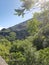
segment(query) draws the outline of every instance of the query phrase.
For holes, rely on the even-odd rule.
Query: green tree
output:
[[[41,1],[39,0],[30,0],[32,1],[28,0],[20,0],[21,3],[22,1],[22,6],[21,4],[19,9],[15,9],[15,12],[18,12],[16,14],[20,16],[20,15],[24,15],[27,11],[31,11],[32,8],[35,8],[35,10],[37,6],[38,7],[43,11],[45,10],[49,10],[49,1],[43,1],[42,3],[42,0]],[[40,8],[39,6],[40,4]]]
[[[11,56],[12,57],[12,61],[14,59],[16,60],[16,62],[13,61],[11,62],[13,64],[13,62],[14,62],[14,64],[18,64],[18,65],[31,65],[34,64],[35,61],[35,57],[34,56],[35,54],[34,53],[35,53],[36,49],[34,47],[32,47],[32,43],[30,42],[27,39],[26,40],[21,41],[20,40],[15,42],[17,42],[12,45],[11,49],[10,49],[10,54],[12,54]],[[13,54],[15,54],[13,55]],[[17,63],[16,62],[17,62]]]
[[[16,33],[14,32],[10,32],[8,36],[5,37],[10,41],[14,41],[16,38]]]
[[[15,12],[18,12],[15,14],[19,16],[22,15],[22,17],[25,13],[25,9],[26,11],[31,10],[29,9],[33,7],[32,6],[39,0],[30,0],[32,1],[28,0],[20,0],[20,2],[24,2],[22,4],[22,6],[19,6],[22,8],[16,9],[15,8]]]
[[[34,19],[31,19],[33,20],[29,21],[27,25],[28,25],[27,28],[29,33],[32,35],[36,34],[39,30],[39,28],[40,22],[38,20]]]
[[[37,62],[38,64],[36,65],[49,65],[49,48],[45,48],[45,49],[39,51],[38,58],[37,57]]]

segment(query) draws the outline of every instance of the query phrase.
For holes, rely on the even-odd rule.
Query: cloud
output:
[[[0,30],[4,28],[2,27],[0,27]]]

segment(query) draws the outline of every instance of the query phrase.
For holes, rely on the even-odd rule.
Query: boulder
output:
[[[0,65],[8,65],[2,57],[0,55]]]

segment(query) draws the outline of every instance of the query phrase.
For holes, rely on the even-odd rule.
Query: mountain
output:
[[[27,28],[27,24],[28,20],[26,21],[25,21],[17,25],[13,26],[9,28],[11,31],[15,32],[18,39],[22,39],[28,36]]]
[[[33,19],[30,19],[21,23],[8,28],[7,29],[3,28],[0,32],[0,36],[2,36],[6,38],[11,41],[17,39],[21,39],[19,40],[25,39],[28,35],[29,37],[29,34],[27,30],[27,22]],[[38,21],[42,21],[43,23],[44,15],[42,14],[38,14],[37,12],[36,17]],[[46,24],[44,21],[44,26]],[[39,26],[42,27],[42,26],[43,25]]]
[[[16,37],[15,37],[15,40],[17,38],[17,39],[25,39],[30,34],[27,32],[27,22],[28,22],[28,20],[14,26],[13,26],[6,29],[4,28],[0,31],[0,34],[1,36],[8,37],[9,35],[10,37],[13,36],[14,37],[16,33]],[[10,34],[11,34],[11,35]],[[14,35],[14,36],[13,35]]]
[[[28,20],[21,23],[8,28],[7,29],[3,28],[0,32],[0,36],[2,36],[6,38],[11,41],[15,40],[16,39],[21,39],[19,40],[25,39],[28,35],[29,37],[29,34],[27,30],[27,25],[28,21],[33,20],[31,19]],[[41,14],[35,17],[38,19],[36,20],[43,21],[44,17],[43,19],[44,16]],[[45,25],[45,24],[44,23],[44,25]]]
[[[23,22],[14,26],[10,27],[9,29],[13,31],[17,31],[26,30],[27,26],[27,21]]]

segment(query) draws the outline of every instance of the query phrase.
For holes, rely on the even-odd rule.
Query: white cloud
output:
[[[4,28],[2,27],[0,27],[0,30]]]

